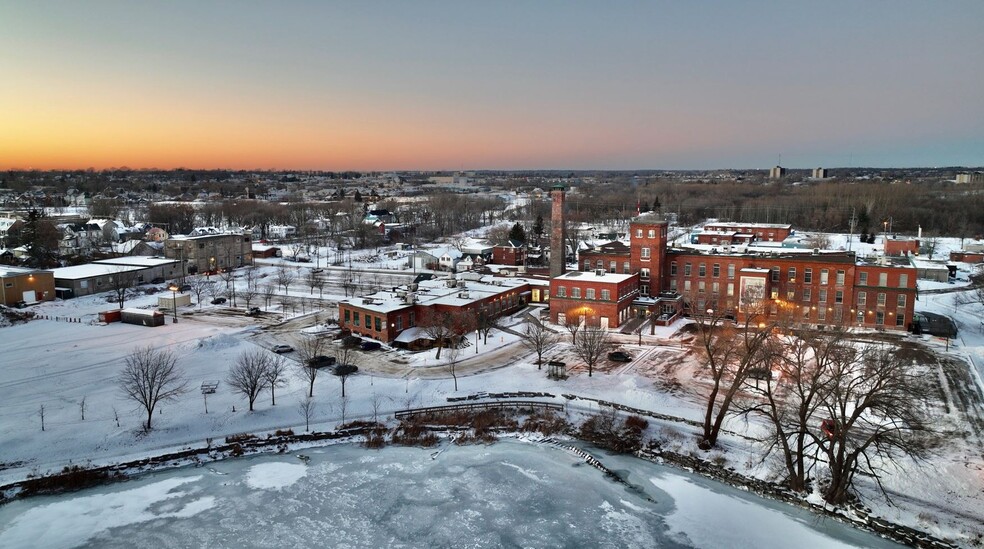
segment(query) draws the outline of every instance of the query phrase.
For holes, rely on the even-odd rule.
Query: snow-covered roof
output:
[[[22,267],[4,265],[0,265],[0,277],[9,277],[18,276],[40,272],[46,272],[37,269]]]
[[[430,339],[424,330],[418,327],[410,327],[401,332],[395,339],[394,342],[407,343],[411,343],[420,339]]]
[[[89,264],[52,269],[55,279],[77,280],[126,272],[137,272],[145,269],[147,267],[106,264],[91,263]]]
[[[408,302],[408,296],[413,296],[416,304],[425,306],[438,304],[462,307],[487,298],[506,293],[527,284],[525,279],[495,277],[485,277],[480,281],[455,279],[447,277],[420,281],[415,292],[411,292],[407,286],[377,292],[358,298],[348,300],[347,302],[360,308],[380,313],[386,313],[413,306],[414,302]]]
[[[113,258],[94,261],[93,263],[112,265],[138,266],[141,267],[154,267],[179,263],[179,260],[156,257],[144,256],[129,256],[125,257]]]
[[[593,271],[570,271],[562,275],[554,278],[555,280],[564,281],[571,281],[575,280],[579,281],[590,282],[619,283],[632,278],[636,274],[624,274],[604,272],[600,275]]]

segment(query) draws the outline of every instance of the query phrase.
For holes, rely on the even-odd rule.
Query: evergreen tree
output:
[[[535,238],[540,239],[543,235],[545,230],[544,223],[542,215],[538,214],[532,229]]]
[[[514,224],[509,233],[509,239],[515,241],[526,243],[526,238],[525,231],[520,223],[518,222]]]
[[[28,266],[39,268],[50,268],[57,265],[57,253],[59,237],[58,230],[42,211],[38,209],[33,209],[29,211],[23,227],[20,232],[19,239],[20,244],[27,247],[26,262]]]

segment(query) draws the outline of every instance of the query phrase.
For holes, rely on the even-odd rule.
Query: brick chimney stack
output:
[[[566,254],[565,249],[566,243],[565,190],[564,186],[559,184],[552,187],[551,192],[552,203],[550,253],[550,277],[562,276],[566,270]]]

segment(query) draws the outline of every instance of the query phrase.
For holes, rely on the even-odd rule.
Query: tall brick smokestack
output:
[[[550,277],[562,276],[566,270],[566,257],[565,246],[566,240],[565,189],[563,185],[554,185],[551,190],[552,205],[551,222],[550,259]]]

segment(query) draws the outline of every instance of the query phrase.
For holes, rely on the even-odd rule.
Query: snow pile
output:
[[[203,338],[197,341],[195,347],[200,350],[215,351],[230,349],[241,345],[241,340],[229,334],[220,334]]]

